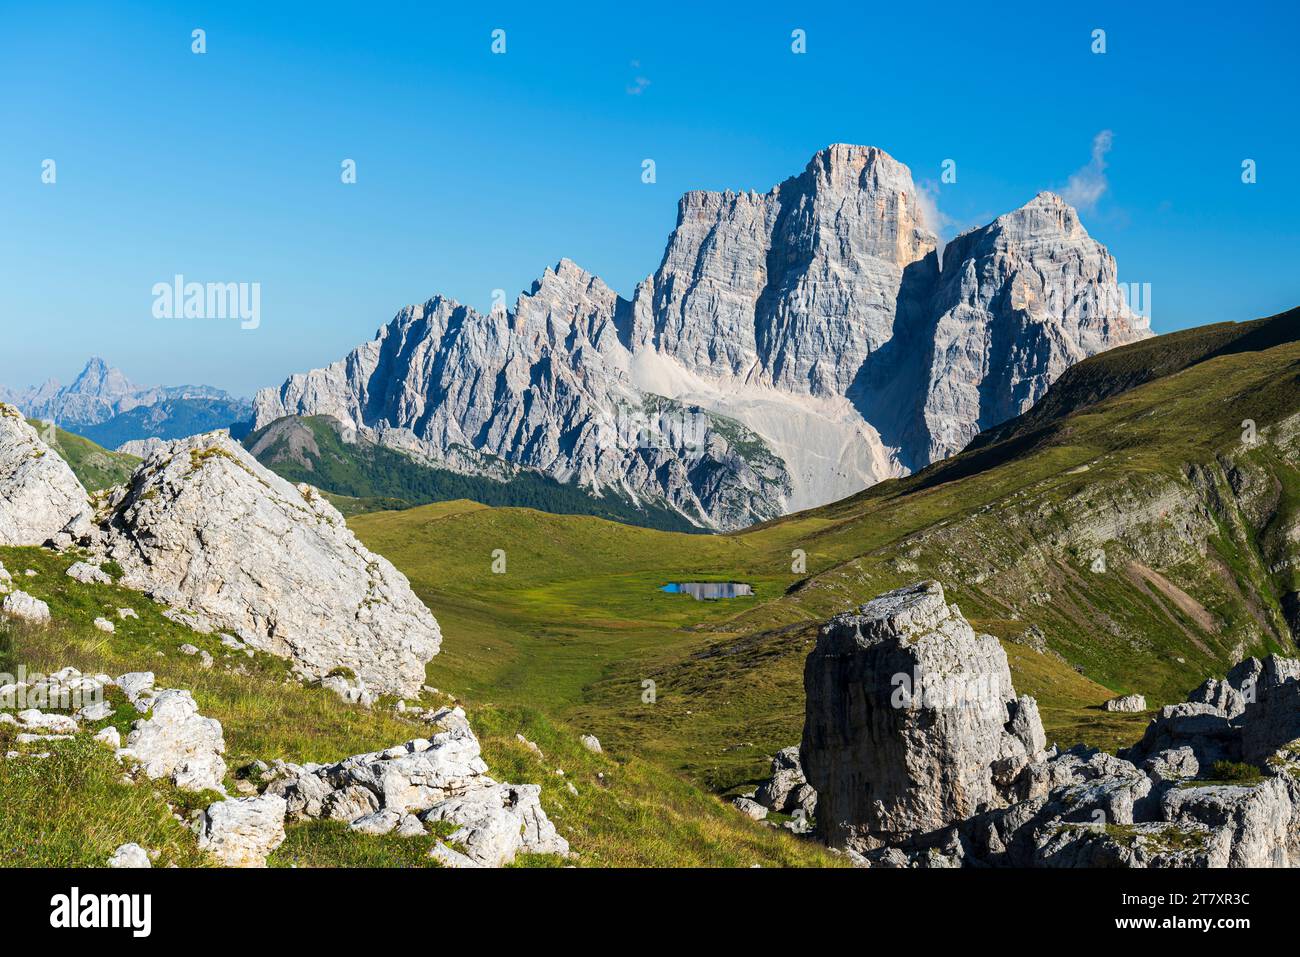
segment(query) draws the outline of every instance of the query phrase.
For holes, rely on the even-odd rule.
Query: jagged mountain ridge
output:
[[[441,296],[403,310],[371,340],[331,366],[292,376],[278,390],[261,390],[254,401],[254,429],[287,415],[330,415],[387,443],[465,472],[497,468],[499,459],[604,493],[668,505],[704,527],[732,529],[798,509],[820,505],[958,451],[977,433],[1025,411],[1066,367],[1090,354],[1151,335],[1145,320],[1129,310],[1118,288],[1114,258],[1087,235],[1072,208],[1050,193],[948,244],[942,272],[908,168],[877,148],[838,144],[816,154],[803,173],[762,194],[696,191],[685,195],[660,268],[626,300],[568,259],[546,272],[510,311],[499,307],[486,315]]]

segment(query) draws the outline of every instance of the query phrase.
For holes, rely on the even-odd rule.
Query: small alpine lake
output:
[[[717,600],[753,596],[753,589],[748,583],[734,582],[683,582],[681,583],[671,583],[661,586],[660,590],[672,594],[688,594],[696,600]]]

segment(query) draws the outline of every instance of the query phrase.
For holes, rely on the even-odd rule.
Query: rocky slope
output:
[[[430,717],[435,733],[376,753],[360,754],[329,765],[301,765],[279,762],[264,774],[264,794],[284,798],[290,820],[326,819],[348,823],[353,830],[368,834],[425,834],[425,826],[448,823],[456,826],[448,838],[465,849],[462,854],[440,843],[432,853],[447,866],[492,867],[511,863],[519,852],[567,856],[569,843],[558,834],[539,803],[540,786],[500,784],[488,776],[479,743],[461,709],[442,709]]]
[[[221,722],[200,712],[190,690],[157,687],[154,672],[132,672],[113,678],[65,667],[49,675],[32,676],[0,688],[0,709],[39,700],[45,709],[0,710],[0,731],[10,729],[12,746],[3,761],[44,761],[53,757],[52,748],[86,746],[85,737],[112,752],[127,784],[172,786],[179,792],[224,796],[199,811],[191,822],[198,850],[216,863],[236,867],[261,867],[286,837],[285,826],[317,818],[348,823],[352,832],[373,837],[394,832],[405,838],[426,838],[432,828],[446,837],[435,841],[428,855],[444,866],[496,867],[510,864],[518,853],[568,855],[569,848],[540,805],[538,785],[501,784],[489,777],[478,740],[460,708],[443,708],[428,715],[429,734],[379,752],[356,755],[328,765],[256,762],[234,784],[244,797],[227,797],[227,747]],[[123,854],[120,847],[108,866],[152,866],[146,850],[135,845],[139,853]],[[134,716],[124,744],[115,718],[119,708]]]
[[[126,483],[97,495],[93,503],[68,467],[10,405],[0,408],[0,546],[46,544],[81,557],[65,567],[63,589],[87,588],[74,599],[80,607],[101,608],[106,587],[133,588],[168,606],[161,616],[206,637],[218,631],[224,672],[248,676],[247,662],[227,663],[233,650],[254,659],[258,650],[289,660],[297,684],[318,684],[352,703],[372,707],[384,693],[403,697],[395,712],[424,717],[427,709],[405,702],[426,695],[425,665],[440,650],[440,626],[391,563],[362,547],[336,510],[308,485],[293,486],[268,471],[223,431],[156,447]],[[432,850],[438,861],[450,866],[497,866],[511,863],[518,852],[567,855],[568,846],[540,806],[540,786],[503,784],[493,779],[462,709],[444,708],[423,718],[436,727],[430,737],[326,766],[277,762],[277,772],[264,777],[265,793],[211,803],[196,822],[197,848],[227,866],[259,866],[285,838],[285,818],[325,817],[350,823],[357,834],[382,835],[400,828],[404,837],[447,834]],[[136,776],[190,792],[226,792],[229,771],[222,723],[203,714],[190,691],[156,687],[153,672],[131,671],[115,679],[66,667],[48,677],[26,671],[0,687],[0,731],[6,743],[4,762],[70,761],[86,755],[82,724],[98,725],[88,750],[111,747],[129,785]],[[0,628],[5,666],[14,650],[10,620],[40,636],[55,622],[48,603],[14,587],[12,575],[0,564]],[[91,628],[105,639],[141,619],[134,607],[95,616]],[[126,844],[112,855],[113,866],[149,866],[148,853]],[[214,653],[185,642],[178,650],[205,671],[218,665]],[[125,739],[113,719],[121,699],[137,715]]]
[[[286,415],[327,415],[440,462],[469,471],[500,470],[502,462],[578,482],[592,491],[667,505],[702,526],[730,529],[837,498],[956,450],[982,429],[1025,410],[1067,366],[1088,354],[1150,335],[1144,320],[1129,312],[1115,282],[1115,263],[1059,198],[1046,195],[949,245],[941,272],[908,169],[877,148],[835,145],[815,155],[805,171],[764,194],[692,192],[684,196],[662,264],[627,301],[567,259],[545,274],[513,307],[484,314],[441,297],[403,310],[375,339],[331,366],[295,376],[255,397],[255,429]]]
[[[816,790],[817,834],[867,866],[920,867],[984,866],[1287,867],[1300,859],[1300,660],[1274,657],[1244,661],[1224,681],[1208,680],[1186,704],[1165,707],[1152,720],[1142,740],[1119,757],[1082,747],[1047,750],[1034,699],[1015,696],[997,640],[976,635],[936,582],[925,582],[880,596],[854,614],[827,623],[805,665],[806,721],[800,756],[809,782]],[[899,700],[900,687],[911,692],[911,700]]]

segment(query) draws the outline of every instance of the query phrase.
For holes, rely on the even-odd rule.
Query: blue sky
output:
[[[140,3],[31,5],[0,0],[0,312],[8,347],[0,351],[0,383],[19,386],[53,375],[67,382],[90,353],[101,354],[141,383],[205,382],[245,393],[342,356],[405,305],[442,293],[484,309],[498,287],[511,299],[559,257],[569,256],[626,295],[658,265],[682,191],[698,188],[766,189],[801,170],[815,150],[836,141],[879,145],[910,166],[917,182],[939,184],[942,161],[956,160],[958,182],[936,186],[947,236],[1023,204],[1042,188],[1064,189],[1088,164],[1098,133],[1111,131],[1099,200],[1081,211],[1086,227],[1117,256],[1121,282],[1150,282],[1156,330],[1266,315],[1300,304],[1300,149],[1294,43],[1300,19],[1293,6],[1091,3],[1072,11],[1035,4],[816,4],[753,4],[747,12],[712,12],[703,4],[591,5]],[[261,325],[154,319],[152,285],[180,273],[190,280],[261,283]],[[340,183],[341,161],[357,161],[357,184]],[[1241,183],[1241,162],[1256,160],[1258,183]],[[191,53],[192,29],[206,30],[207,53]],[[656,160],[657,183],[641,183],[642,159]],[[807,54],[791,53],[793,29],[806,30]],[[491,53],[491,32],[506,30],[506,54]],[[1091,53],[1093,29],[1106,30],[1106,54]],[[56,160],[56,184],[41,183],[42,161]]]

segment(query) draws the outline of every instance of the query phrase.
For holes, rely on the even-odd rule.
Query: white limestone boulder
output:
[[[100,516],[106,540],[105,553],[125,570],[120,584],[139,589],[182,611],[204,629],[232,633],[252,647],[290,659],[303,677],[320,679],[337,669],[346,668],[377,694],[417,694],[424,680],[424,664],[437,653],[441,639],[438,623],[411,590],[408,581],[387,560],[363,547],[324,496],[308,486],[293,486],[265,468],[225,434],[214,433],[171,442],[155,450]]]
[[[86,491],[64,460],[43,442],[36,430],[28,424],[19,410],[8,404],[0,403],[0,546],[44,545],[69,525],[88,522],[91,511]]]

